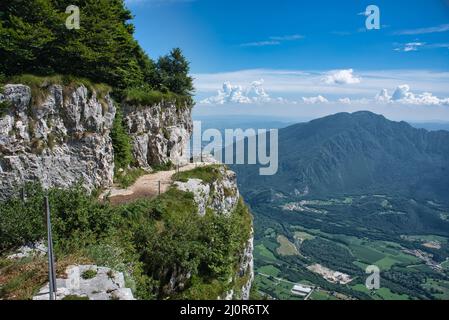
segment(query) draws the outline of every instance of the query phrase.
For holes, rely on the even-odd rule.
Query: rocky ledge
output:
[[[56,282],[57,286],[56,300],[134,300],[131,289],[125,287],[125,282],[123,273],[117,272],[109,268],[94,266],[96,265],[81,265],[77,266],[69,266],[66,271],[66,278],[58,278]],[[37,295],[33,297],[33,300],[49,300],[49,286],[48,284],[41,289]]]
[[[198,214],[204,216],[208,210],[219,215],[229,216],[237,207],[240,200],[240,196],[237,184],[236,174],[222,165],[212,162],[209,164],[217,169],[217,178],[207,182],[193,177],[184,182],[175,180],[174,184],[180,191],[191,192],[194,196],[194,200],[198,207]],[[246,243],[244,248],[240,254],[239,265],[235,275],[228,282],[234,284],[233,288],[217,299],[236,300],[249,300],[251,288],[254,277],[254,262],[253,258],[254,244],[253,232],[252,230],[250,236]],[[189,275],[173,275],[170,282],[174,288],[179,286],[179,282],[185,281]]]

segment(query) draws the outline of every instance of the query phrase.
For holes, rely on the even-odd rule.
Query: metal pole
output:
[[[55,266],[54,259],[53,244],[52,237],[51,216],[48,196],[45,196],[45,210],[47,223],[48,251],[47,255],[48,255],[49,282],[49,296],[50,300],[55,300],[57,290],[56,281]]]
[[[25,202],[25,188],[23,185],[21,189],[21,194],[22,202]]]
[[[158,195],[161,195],[161,181],[158,181]]]

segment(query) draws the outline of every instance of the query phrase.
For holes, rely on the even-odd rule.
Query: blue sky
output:
[[[280,115],[310,118],[336,112],[366,109],[385,114],[391,118],[418,120],[449,120],[449,0],[379,1],[347,0],[338,1],[260,0],[126,0],[127,4],[135,16],[136,37],[152,58],[167,53],[172,47],[181,47],[191,63],[191,70],[196,79],[196,112],[207,114],[247,114]],[[365,26],[365,8],[372,3],[380,8],[381,30],[367,30]]]

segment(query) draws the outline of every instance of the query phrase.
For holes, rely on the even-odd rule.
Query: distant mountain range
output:
[[[232,167],[237,173],[242,189],[255,196],[265,192],[279,192],[283,194],[319,197],[370,194],[391,194],[411,197],[418,199],[449,202],[449,131],[430,131],[415,128],[405,122],[393,122],[380,115],[365,111],[352,113],[341,113],[311,121],[290,126],[279,130],[279,172],[274,176],[259,176],[258,166],[250,165],[236,165]]]

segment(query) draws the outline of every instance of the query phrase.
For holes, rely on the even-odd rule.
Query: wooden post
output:
[[[45,196],[45,210],[47,226],[47,232],[48,242],[47,251],[48,259],[49,281],[49,300],[55,300],[56,296],[57,289],[56,282],[56,277],[54,257],[53,246],[52,236],[51,217],[49,202],[48,196]]]
[[[158,195],[161,195],[161,181],[158,181]]]

